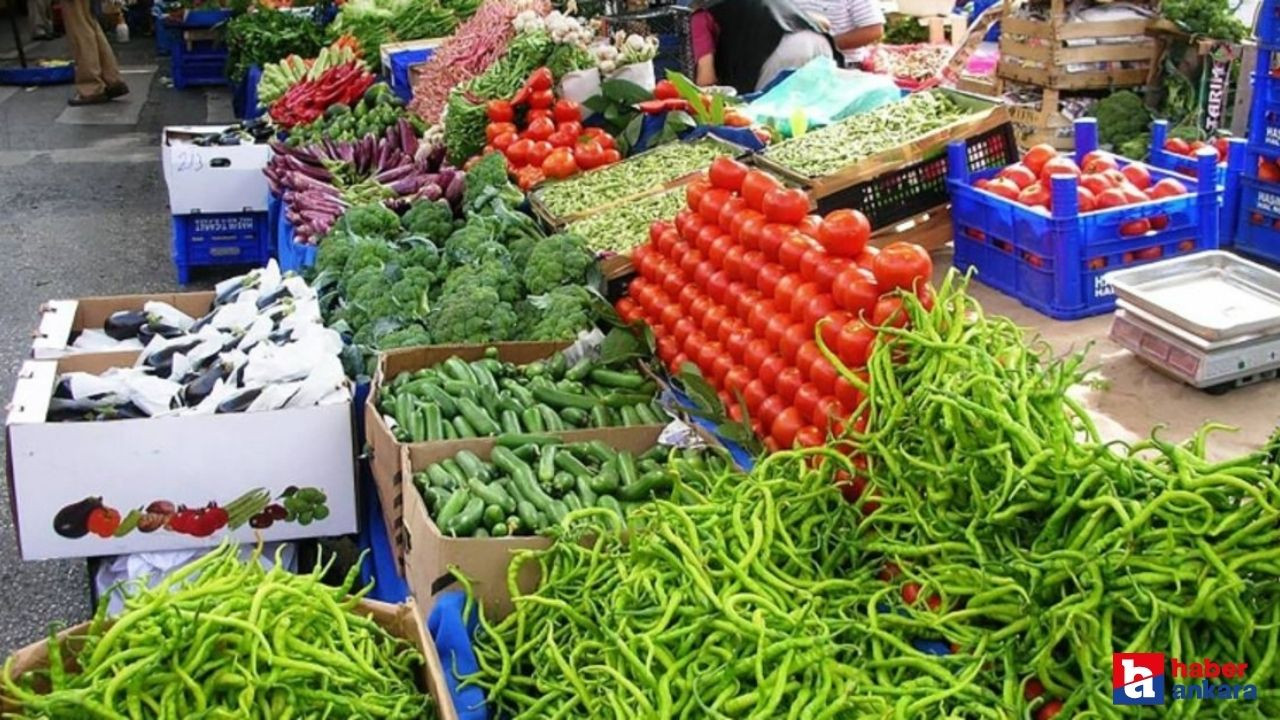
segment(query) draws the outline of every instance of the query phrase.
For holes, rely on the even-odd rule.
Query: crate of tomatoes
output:
[[[956,161],[949,164],[948,186],[951,194],[956,266],[962,269],[976,268],[979,280],[1056,319],[1073,319],[1114,310],[1114,292],[1103,276],[1109,271],[1162,258],[1218,247],[1220,189],[1215,182],[1202,181],[1098,150],[1096,120],[1076,121],[1076,155],[1061,155],[1049,145],[1034,146],[1018,162],[1004,168],[968,173],[963,162],[964,143],[954,143],[947,149]],[[1199,153],[1197,177],[1213,177],[1218,154],[1209,148]]]
[[[486,146],[483,153],[502,152],[519,187],[526,191],[546,179],[564,179],[584,171],[618,162],[621,158],[613,139],[606,131],[599,127],[583,128],[581,107],[573,100],[555,97],[553,72],[541,66],[532,72],[521,89],[510,100],[492,100],[487,105]]]
[[[692,362],[717,392],[733,420],[742,421],[744,404],[752,429],[773,449],[822,444],[833,433],[838,435],[860,405],[866,375],[860,375],[881,325],[906,323],[902,294],[914,293],[928,304],[932,262],[927,252],[912,243],[894,243],[880,251],[867,245],[872,228],[862,212],[844,208],[822,216],[810,214],[810,201],[803,189],[789,188],[764,170],[752,170],[727,156],[713,160],[708,173],[685,186],[686,206],[671,220],[652,224],[649,241],[632,252],[638,274],[616,307],[624,321],[643,320],[652,328],[660,357],[674,375]]]
[[[1235,232],[1241,194],[1241,177],[1246,171],[1246,144],[1243,139],[1218,136],[1210,142],[1170,137],[1168,121],[1158,119],[1152,126],[1150,161],[1154,166],[1194,177],[1197,173],[1198,151],[1202,148],[1212,148],[1218,155],[1214,175],[1216,183],[1222,189],[1219,222],[1221,247],[1230,246]],[[1258,173],[1264,172],[1260,158]],[[1280,174],[1275,179],[1280,181]]]

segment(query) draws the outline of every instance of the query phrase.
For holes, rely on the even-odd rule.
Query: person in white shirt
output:
[[[884,34],[885,17],[879,6],[878,0],[797,0],[797,4],[806,12],[825,20],[839,50],[849,57],[858,49],[879,42]]]

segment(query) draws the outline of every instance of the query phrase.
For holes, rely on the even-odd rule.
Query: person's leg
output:
[[[94,21],[93,28],[101,79],[109,89],[117,88],[123,84],[114,53],[100,23]]]
[[[102,33],[95,20],[90,14],[88,0],[62,0],[62,10],[66,32],[75,64],[75,87],[79,98],[95,98],[104,96],[106,85],[103,80],[97,39]]]
[[[33,38],[47,38],[54,36],[54,29],[52,17],[52,0],[28,0],[27,4],[29,20]]]
[[[821,34],[806,30],[787,34],[782,39],[775,50],[766,60],[762,67],[755,90],[761,90],[781,72],[787,69],[797,69],[802,67],[815,57],[832,57],[832,49],[829,40]]]

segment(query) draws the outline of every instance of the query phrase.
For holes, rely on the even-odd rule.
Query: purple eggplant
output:
[[[444,197],[450,204],[456,208],[462,201],[465,188],[465,173],[460,171],[455,171],[450,181],[447,185],[444,192]]]

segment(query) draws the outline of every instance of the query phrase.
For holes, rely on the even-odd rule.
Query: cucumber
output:
[[[558,432],[564,430],[564,426],[562,421],[554,409],[544,404],[540,404],[535,407],[539,412],[542,418],[544,426],[548,432]]]
[[[545,521],[532,503],[526,500],[522,500],[517,505],[517,516],[523,529],[531,533],[536,532],[544,526]]]
[[[593,473],[577,458],[568,452],[557,452],[554,461],[557,467],[576,476],[587,477]]]
[[[570,512],[583,509],[584,504],[581,498],[577,495],[571,492],[564,495],[562,501]]]
[[[577,481],[577,477],[567,472],[563,471],[556,473],[552,481],[552,485],[557,494],[561,496],[572,493],[576,486]]]
[[[486,436],[496,435],[499,431],[499,427],[485,410],[473,401],[465,398],[460,398],[457,403],[461,415],[469,426],[479,435]]]
[[[500,421],[502,433],[507,434],[517,434],[522,432],[519,416],[518,412],[510,409],[502,409],[500,417]]]
[[[534,463],[538,459],[539,451],[539,446],[535,445],[523,445],[513,449],[514,454],[520,459],[528,463]]]
[[[465,483],[468,476],[454,458],[447,458],[438,463],[453,476],[458,484]]]
[[[456,537],[473,535],[483,516],[485,504],[480,498],[472,497],[467,502],[462,511],[453,516],[449,521],[445,521],[441,528],[444,533]]]
[[[428,467],[426,472],[428,483],[432,486],[451,490],[457,488],[460,484],[457,478],[440,464],[433,464]]]
[[[470,369],[480,387],[487,390],[496,396],[499,391],[498,385],[494,377],[487,368],[477,362],[470,365]]]
[[[622,424],[626,427],[631,427],[641,425],[642,423],[638,414],[634,406],[627,405],[621,408],[621,412]]]
[[[564,376],[568,368],[567,361],[563,352],[557,352],[552,355],[547,364],[547,372],[554,378],[560,378]]]
[[[652,399],[652,394],[642,394],[631,392],[620,392],[616,390],[601,396],[601,403],[610,408],[618,409],[628,407],[633,407],[638,404],[647,403]]]
[[[533,388],[533,396],[539,402],[556,408],[573,407],[589,410],[599,405],[599,400],[589,396],[565,392],[555,388],[544,385],[538,385]]]
[[[559,413],[560,417],[567,425],[578,428],[584,427],[588,425],[590,421],[590,413],[579,408],[562,408]]]
[[[444,439],[443,422],[443,416],[441,406],[433,401],[427,401],[422,406],[422,412],[426,427],[426,436],[429,441],[438,441]]]
[[[651,425],[662,424],[662,420],[651,410],[647,402],[641,402],[634,405],[634,410],[640,419],[641,424]]]
[[[494,523],[490,526],[489,531],[490,535],[495,538],[508,536],[510,533],[510,528],[508,523],[505,521]]]
[[[455,440],[460,438],[453,423],[446,420],[442,424],[443,434],[445,440]]]
[[[647,381],[645,377],[637,372],[608,370],[604,369],[592,369],[589,374],[590,379],[594,382],[599,384],[622,389],[636,389],[644,386]]]
[[[452,494],[449,490],[438,487],[426,487],[422,489],[422,496],[430,512],[438,515],[441,511],[443,507],[448,501]]]
[[[639,477],[635,464],[635,460],[633,454],[628,451],[620,451],[617,455],[616,465],[621,486],[625,487],[638,481]]]
[[[595,363],[590,357],[583,357],[576,362],[572,367],[568,368],[564,374],[565,379],[576,381],[583,381],[595,367]]]
[[[516,433],[514,434],[504,434],[497,436],[495,443],[500,446],[513,449],[531,445],[537,446],[554,445],[560,444],[561,440],[555,436],[541,433]]]
[[[598,498],[597,506],[603,508],[613,511],[624,524],[626,519],[622,508],[618,501],[611,496],[605,495]]]
[[[479,391],[479,386],[475,384],[452,379],[448,379],[440,383],[445,392],[454,398],[474,398],[478,397]]]
[[[490,537],[490,535],[487,528],[483,527],[477,527],[471,536],[475,538],[481,539]]]
[[[597,405],[591,409],[590,413],[591,417],[591,426],[601,428],[609,427],[611,424],[608,409],[602,405]]]
[[[427,438],[427,434],[425,417],[419,408],[415,407],[411,412],[408,418],[409,423],[408,430],[409,440],[414,443],[419,443],[424,442]]]
[[[530,407],[536,403],[531,391],[527,387],[512,379],[508,378],[504,378],[500,384],[503,389],[507,390],[515,401],[524,407]]]
[[[618,498],[625,501],[637,501],[650,499],[656,491],[672,488],[673,480],[671,474],[663,470],[648,473],[629,484],[624,484],[617,493]]]
[[[465,362],[456,356],[452,356],[443,363],[442,368],[447,375],[456,380],[471,384],[473,385],[477,383],[477,379],[469,365]]]
[[[540,481],[544,482],[550,482],[556,475],[555,459],[557,452],[557,448],[554,444],[543,447],[541,455],[539,459],[537,476]]]
[[[668,457],[671,447],[658,444],[643,453],[640,457],[640,461],[645,461],[664,462]]]
[[[576,488],[576,494],[581,497],[583,503],[588,506],[592,506],[596,505],[598,496],[591,488],[588,478],[580,476],[575,478]]]
[[[453,398],[438,385],[433,383],[432,385],[426,387],[425,391],[428,399],[439,406],[444,416],[452,417],[457,411]]]
[[[559,524],[569,512],[568,506],[562,500],[552,500],[547,511],[548,520],[553,524]]]
[[[521,415],[522,423],[527,431],[531,433],[540,433],[546,430],[543,422],[541,413],[536,405],[531,405],[524,410]]]
[[[490,504],[485,506],[483,517],[483,523],[488,526],[492,526],[496,524],[504,522],[506,517],[506,512],[500,507],[496,505]]]
[[[516,510],[516,501],[511,497],[496,484],[487,484],[477,478],[472,477],[468,482],[466,486],[474,496],[480,498],[487,504],[499,508],[503,518],[507,514]]]
[[[471,500],[468,489],[462,488],[455,491],[442,506],[435,519],[437,524],[443,531],[452,521],[455,516],[462,512]]]
[[[462,450],[454,455],[454,460],[469,478],[477,478],[481,480],[488,480],[492,476],[490,468],[474,453],[468,450]]]
[[[452,419],[452,424],[457,432],[458,438],[473,438],[477,437],[477,433],[468,423],[464,416],[458,415]]]

